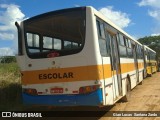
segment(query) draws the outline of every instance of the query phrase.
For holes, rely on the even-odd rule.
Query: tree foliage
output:
[[[146,37],[138,39],[138,41],[144,45],[146,45],[155,51],[156,51],[157,55],[157,59],[158,57],[160,60],[160,36],[148,36],[150,37]]]
[[[4,57],[0,57],[0,63],[9,63],[16,62],[16,60],[15,56],[2,56]]]

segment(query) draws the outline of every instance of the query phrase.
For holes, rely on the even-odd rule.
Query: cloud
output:
[[[7,47],[3,47],[5,48],[0,48],[0,56],[13,56],[15,54],[15,50],[11,48]]]
[[[160,34],[160,33],[153,33],[155,34],[151,34],[151,36],[159,36]]]
[[[19,22],[25,19],[26,19],[25,16],[20,9],[20,6],[13,4],[0,4],[0,41],[3,40],[5,40],[14,41],[12,47],[14,48],[12,48],[8,46],[9,47],[4,47],[0,48],[0,56],[9,55],[13,55],[17,53],[17,30],[15,26],[15,23],[16,21]]]
[[[0,4],[0,40],[15,40],[16,38],[16,28],[14,24],[15,24],[15,21],[21,21],[23,20],[25,16],[21,11],[19,6],[14,4]],[[8,36],[3,36],[3,35],[7,35]]]
[[[0,33],[0,39],[3,40],[13,40],[15,37],[15,35],[11,33],[5,33],[7,32],[3,33]]]
[[[131,22],[130,18],[129,20],[129,15],[126,13],[120,12],[122,11],[117,11],[113,10],[113,6],[106,6],[108,7],[101,8],[99,11],[114,23],[121,28],[123,28],[128,27],[128,26]]]
[[[156,10],[148,11],[148,14],[155,19],[159,21],[160,21],[160,9],[158,10]]]
[[[75,4],[74,7],[80,7],[82,5]]]
[[[156,24],[154,28],[153,27],[153,31],[154,33],[150,35],[159,35],[160,31],[160,0],[141,0],[138,4],[140,7],[147,6],[149,7],[148,14],[149,16],[153,18],[156,22]]]
[[[137,4],[140,6],[149,6],[155,8],[160,8],[160,1],[158,0],[140,0],[142,1]]]

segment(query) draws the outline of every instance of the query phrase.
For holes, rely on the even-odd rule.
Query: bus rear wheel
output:
[[[122,101],[126,102],[130,101],[131,97],[131,86],[128,78],[126,78],[126,94],[122,99]]]

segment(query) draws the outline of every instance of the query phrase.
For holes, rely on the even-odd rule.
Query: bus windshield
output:
[[[39,58],[56,57],[68,55],[77,53],[81,51],[83,47],[85,38],[85,21],[86,17],[85,13],[85,9],[80,8],[76,8],[74,9],[70,9],[52,12],[40,15],[29,19],[24,21],[24,29],[25,37],[26,49],[27,53],[30,58]]]

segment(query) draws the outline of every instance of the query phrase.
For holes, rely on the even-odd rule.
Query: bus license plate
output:
[[[63,88],[51,88],[50,91],[52,94],[57,93],[63,93]]]

